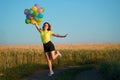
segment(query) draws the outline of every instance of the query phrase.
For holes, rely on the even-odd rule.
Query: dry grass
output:
[[[103,49],[113,49],[113,48],[117,49],[115,48],[119,49],[120,48],[120,44],[62,44],[64,45],[60,44],[55,46],[58,48],[56,49],[70,49],[74,50],[83,49],[91,50],[95,50],[98,49],[96,50]]]
[[[57,50],[62,49],[66,49],[70,50],[68,49],[73,50],[84,49],[91,50],[95,50],[108,49],[120,49],[120,43],[115,43],[117,44],[113,43],[108,43],[110,44],[107,43],[105,44],[55,44],[56,49],[59,49]],[[43,49],[42,44],[40,45],[0,45],[0,49],[12,49],[10,48],[15,49],[21,49],[19,48],[24,49]]]

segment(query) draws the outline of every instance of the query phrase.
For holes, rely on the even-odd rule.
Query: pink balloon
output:
[[[42,7],[41,9],[40,7],[38,10],[38,13],[42,13],[43,11]]]
[[[37,12],[40,13],[40,8],[38,8]]]

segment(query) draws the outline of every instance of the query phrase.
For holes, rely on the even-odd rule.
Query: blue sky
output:
[[[24,9],[29,8],[30,8],[36,3],[45,8],[45,12],[42,14],[44,15],[42,24],[40,25],[41,27],[44,22],[49,22],[52,26],[52,30],[56,33],[63,35],[64,34],[69,34],[68,37],[64,38],[64,39],[59,38],[51,37],[52,41],[57,44],[62,43],[66,43],[64,44],[71,43],[120,43],[120,0],[1,0],[0,3],[0,9],[1,7],[0,16],[0,43],[1,45],[6,44],[41,44],[40,34],[39,34],[34,26],[30,24],[25,24],[25,20]]]

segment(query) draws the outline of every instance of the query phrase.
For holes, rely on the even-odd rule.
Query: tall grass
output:
[[[62,54],[62,58],[58,58],[57,60],[53,61],[53,66],[56,67],[74,66],[77,65],[91,64],[95,64],[98,65],[100,70],[107,80],[108,79],[115,80],[120,79],[120,46],[119,43],[117,47],[111,46],[108,48],[107,48],[103,46],[105,48],[100,48],[99,50],[99,46],[97,47],[90,48],[89,50],[88,46],[86,50],[86,48],[78,48],[78,44],[77,47],[77,49],[74,49],[75,48],[74,46],[72,50],[71,48],[59,48],[59,49]],[[43,51],[43,49],[33,48],[17,48],[13,47],[11,48],[6,48],[0,49],[0,80],[17,80],[22,77],[29,74],[37,69],[37,70],[40,69],[46,68],[47,65],[45,57]]]
[[[91,64],[95,64],[95,68],[98,68],[105,79],[106,80],[120,80],[120,49],[110,49],[108,50],[83,50],[71,51],[69,55],[63,55],[65,56],[65,60],[62,59],[60,62],[61,62],[60,64],[56,64],[60,66],[71,65],[69,66],[73,65],[71,66],[78,65]],[[73,69],[71,74],[68,75],[66,75],[66,77],[64,77],[64,74],[70,73],[72,71],[70,70],[69,70],[65,72],[64,71],[62,75],[61,73],[58,77],[58,80],[69,80],[67,79],[74,80],[74,75],[72,79],[71,77],[70,79],[70,77],[69,75],[72,75],[76,73],[78,73],[79,70],[75,71],[73,70],[75,69]],[[63,65],[62,62],[63,62],[64,62]],[[65,52],[67,52],[66,50]],[[64,51],[63,52],[64,54]]]
[[[0,80],[18,80],[18,78],[20,78],[33,72],[38,69],[43,69],[43,66],[44,66],[45,69],[46,67],[44,65],[45,65],[45,61],[46,62],[44,58],[44,55],[41,53],[44,53],[40,50],[34,49],[24,49],[8,48],[4,48],[6,49],[1,49],[0,52]]]
[[[0,51],[0,67],[2,67],[4,69],[13,67],[23,64],[45,64],[46,60],[45,62],[44,55],[41,53],[44,53],[40,50],[34,49],[29,50],[31,49],[3,49],[1,50]]]

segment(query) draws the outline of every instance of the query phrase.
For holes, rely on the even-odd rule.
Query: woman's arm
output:
[[[37,23],[35,23],[33,24],[37,27],[35,28],[40,32],[41,29]]]
[[[52,34],[53,36],[62,38],[67,37],[68,34],[64,35],[54,34]]]

